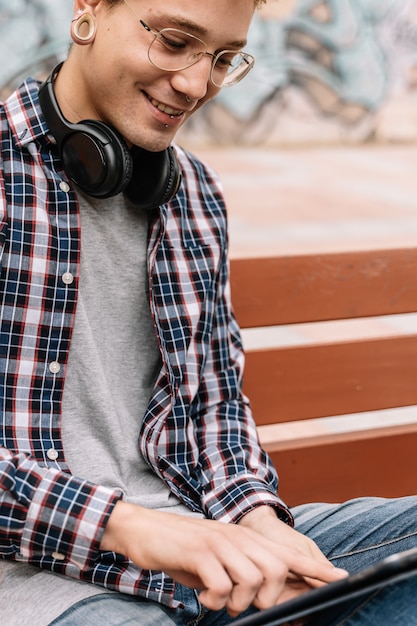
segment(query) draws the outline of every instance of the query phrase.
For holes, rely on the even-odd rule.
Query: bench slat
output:
[[[415,494],[417,481],[417,466],[414,460],[417,447],[417,424],[395,428],[376,430],[342,436],[337,435],[298,442],[293,448],[286,443],[281,451],[278,444],[264,444],[278,470],[280,481],[280,496],[291,506],[306,502],[339,502],[359,496],[397,497]]]
[[[244,380],[244,391],[250,398],[254,414],[258,425],[407,406],[417,404],[417,334],[396,337],[302,346],[260,350],[247,352]]]
[[[314,501],[338,502],[354,497],[369,495],[393,497],[416,493],[417,465],[413,460],[417,449],[417,421],[389,426],[381,420],[381,428],[375,427],[376,419],[361,431],[357,425],[361,412],[417,405],[417,335],[411,332],[406,335],[393,329],[389,336],[371,337],[360,332],[346,340],[326,341],[320,328],[320,339],[301,345],[247,350],[244,389],[251,401],[260,436],[280,474],[280,495],[291,505]],[[231,265],[232,297],[237,318],[242,328],[261,328],[267,326],[359,318],[417,312],[417,248],[269,258],[235,259]],[[323,417],[318,425],[309,426],[303,421],[283,432],[280,423]],[[343,422],[344,432],[334,432],[337,424],[326,416],[349,415]],[[362,425],[367,423],[364,413]]]
[[[405,249],[345,252],[255,259],[232,259],[231,264],[231,284],[234,307],[239,322],[242,328],[372,316],[412,312],[417,311],[417,283],[416,279],[417,249]]]

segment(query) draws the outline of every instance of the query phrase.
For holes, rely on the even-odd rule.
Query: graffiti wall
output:
[[[195,115],[181,132],[181,139],[190,145],[300,145],[342,143],[417,141],[417,0],[275,0],[257,13],[251,29],[247,48],[256,58],[255,68],[243,82],[220,93],[218,97]],[[0,66],[0,85],[5,93],[26,73],[39,74],[65,55],[68,44],[68,26],[72,11],[73,0],[0,0],[0,52],[3,62]]]
[[[72,0],[0,0],[0,88],[3,95],[29,74],[39,75],[51,67],[58,60],[64,58],[67,52],[69,40],[68,34],[73,4]]]
[[[191,121],[183,134],[189,142],[281,145],[376,141],[417,141],[417,0],[300,0],[286,3],[282,0],[256,16],[251,32],[248,46],[256,58],[255,68],[243,83],[223,92]]]

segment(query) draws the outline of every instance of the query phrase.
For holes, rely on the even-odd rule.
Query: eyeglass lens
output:
[[[206,44],[192,35],[176,29],[167,28],[157,32],[149,50],[149,59],[158,69],[173,71],[184,69],[198,62],[206,53]],[[220,87],[234,84],[243,78],[253,66],[253,58],[245,53],[232,51],[223,51],[213,57],[211,73],[211,80],[215,85]]]

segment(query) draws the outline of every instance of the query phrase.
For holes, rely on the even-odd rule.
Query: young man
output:
[[[226,216],[221,191],[213,173],[191,155],[169,146],[183,122],[222,88],[243,78],[254,60],[242,51],[255,7],[254,0],[152,0],[76,0],[71,31],[74,44],[66,61],[41,88],[31,79],[10,96],[0,111],[1,133],[1,325],[0,572],[0,611],[4,625],[171,624],[227,625],[242,611],[255,611],[345,575],[344,568],[353,571],[388,554],[416,545],[416,500],[362,500],[340,506],[308,505],[290,512],[277,495],[277,478],[268,458],[259,446],[248,402],[241,392],[243,358],[239,333],[231,309],[228,279]],[[321,616],[319,624],[417,624],[415,607],[416,579],[347,606],[342,614]]]

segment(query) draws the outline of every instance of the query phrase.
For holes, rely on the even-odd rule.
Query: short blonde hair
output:
[[[266,4],[267,0],[254,0],[254,3],[256,8],[260,8],[261,5]],[[123,1],[121,0],[106,0],[106,2],[110,5],[114,5],[118,4]]]

